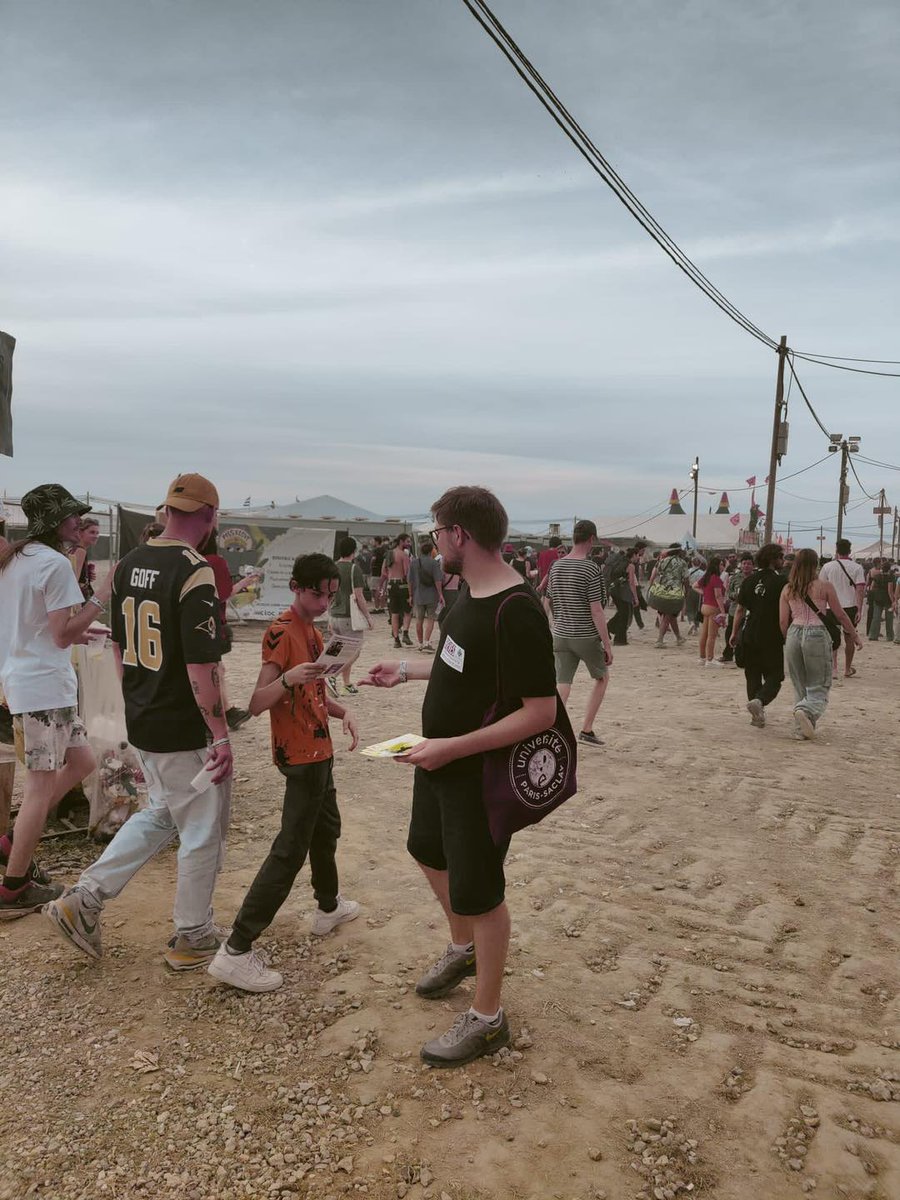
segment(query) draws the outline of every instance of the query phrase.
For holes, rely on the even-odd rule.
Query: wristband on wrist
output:
[[[102,610],[105,606],[104,601],[100,600],[96,595],[92,595],[87,602],[96,605],[98,609]]]
[[[230,745],[230,738],[226,736],[226,737],[216,740],[214,740],[211,744],[213,748],[224,745]]]
[[[281,673],[280,680],[282,686],[284,690],[290,693],[293,693],[293,686],[287,683],[285,677],[285,673]]]
[[[408,669],[406,660],[401,660],[399,664],[398,673],[400,682],[405,684],[408,680]]]

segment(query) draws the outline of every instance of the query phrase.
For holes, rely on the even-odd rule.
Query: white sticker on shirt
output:
[[[464,648],[455,643],[451,637],[447,636],[440,657],[447,665],[458,672],[462,673],[464,668],[465,651]]]

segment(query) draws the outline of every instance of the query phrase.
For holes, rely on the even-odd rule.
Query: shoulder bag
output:
[[[819,617],[823,625],[829,634],[831,639],[833,649],[837,650],[841,644],[842,632],[840,623],[832,611],[827,610],[823,613],[815,604],[807,592],[803,598],[806,603]]]
[[[564,704],[556,692],[556,717],[553,725],[514,744],[484,754],[483,775],[483,798],[492,839],[498,847],[505,846],[514,832],[538,822],[576,793],[577,745]],[[498,607],[495,620],[497,683],[497,698],[484,717],[482,728],[500,720],[502,705],[502,682],[500,670],[500,619],[503,608],[518,597],[514,595],[506,598]]]

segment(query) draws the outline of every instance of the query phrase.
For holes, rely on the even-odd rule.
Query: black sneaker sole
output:
[[[19,907],[7,906],[0,907],[0,921],[11,921],[31,914],[40,912],[43,908],[46,901],[35,904],[31,904]]]

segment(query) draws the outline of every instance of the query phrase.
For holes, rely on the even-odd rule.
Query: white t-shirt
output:
[[[64,555],[41,543],[34,543],[13,558],[0,575],[0,680],[11,714],[77,706],[77,681],[71,658],[71,648],[60,649],[53,640],[48,622],[48,613],[75,606],[82,607],[84,599],[69,561]]]
[[[865,570],[860,564],[848,558],[842,558],[829,561],[820,571],[820,580],[833,584],[838,600],[843,608],[858,606],[858,597],[855,585],[865,583]]]

